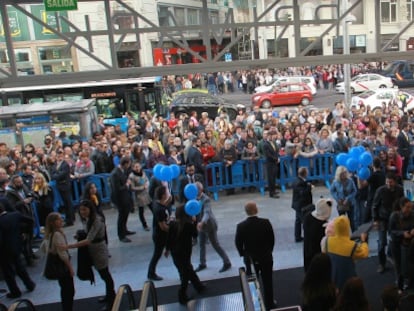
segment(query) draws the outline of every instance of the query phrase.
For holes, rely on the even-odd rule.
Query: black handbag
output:
[[[58,254],[51,253],[50,250],[50,244],[52,243],[53,239],[53,234],[52,234],[48,248],[48,251],[43,275],[48,279],[51,280],[56,280],[63,277],[64,275],[68,274],[68,268],[64,262],[61,259]]]

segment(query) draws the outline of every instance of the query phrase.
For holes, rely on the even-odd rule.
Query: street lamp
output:
[[[355,17],[352,15],[348,15],[342,19],[343,37],[343,55],[350,55],[349,37],[348,32],[348,25],[355,21]],[[351,74],[350,69],[350,64],[344,64],[344,102],[347,108],[350,109],[351,100],[350,77]],[[348,0],[342,0],[342,15],[346,12],[348,8]]]

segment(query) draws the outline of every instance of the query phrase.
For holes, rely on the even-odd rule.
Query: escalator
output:
[[[32,302],[30,300],[26,299],[20,299],[11,305],[8,309],[3,309],[5,310],[12,311],[36,311],[36,309]],[[3,310],[1,307],[0,308],[0,310]]]
[[[113,304],[112,311],[121,311],[125,310],[132,311],[146,310],[152,307],[152,310],[158,310],[158,305],[156,292],[154,284],[150,281],[146,281],[143,287],[138,308],[135,300],[133,292],[131,288],[128,284],[121,285],[118,290]]]

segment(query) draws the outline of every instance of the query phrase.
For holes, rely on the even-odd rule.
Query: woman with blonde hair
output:
[[[33,185],[33,191],[35,195],[35,199],[38,217],[40,226],[45,226],[46,218],[53,210],[54,194],[45,177],[41,172],[37,172],[34,174]]]
[[[335,173],[335,177],[333,182],[330,188],[330,193],[337,203],[338,214],[341,215],[347,214],[350,220],[352,230],[354,230],[354,224],[360,222],[357,218],[359,214],[357,211],[354,211],[355,203],[355,198],[357,191],[356,186],[354,182],[350,176],[348,171],[345,166],[338,166]]]
[[[47,242],[47,251],[53,254],[58,254],[59,258],[63,261],[67,268],[63,276],[59,277],[58,282],[61,289],[60,293],[61,297],[62,311],[73,311],[73,305],[75,292],[73,276],[74,276],[74,271],[70,261],[70,256],[66,249],[67,245],[67,239],[62,229],[64,224],[64,221],[59,213],[53,212],[48,215],[46,219],[45,235],[45,239]]]

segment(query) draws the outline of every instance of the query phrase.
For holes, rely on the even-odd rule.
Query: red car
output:
[[[311,91],[307,85],[303,83],[292,83],[290,84],[282,84],[275,87],[271,92],[261,93],[257,93],[252,96],[252,105],[257,106],[263,108],[269,108],[275,106],[294,105],[298,105],[300,104],[305,106],[309,104],[313,99]]]

